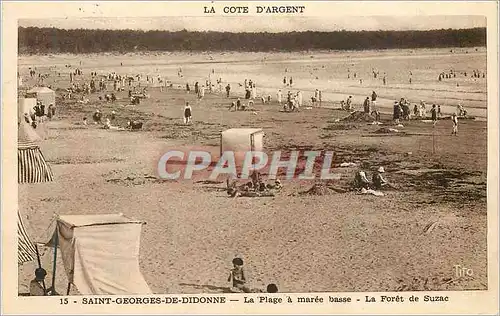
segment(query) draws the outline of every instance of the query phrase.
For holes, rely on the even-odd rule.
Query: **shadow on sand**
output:
[[[185,283],[181,283],[178,285],[183,286],[187,286],[192,287],[196,289],[207,289],[212,291],[216,291],[220,293],[235,293],[228,287],[222,287],[211,285],[202,285]]]

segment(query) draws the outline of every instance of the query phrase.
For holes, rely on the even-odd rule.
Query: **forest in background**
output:
[[[241,51],[252,52],[326,50],[350,50],[424,48],[473,47],[486,46],[486,28],[456,29],[446,29],[423,31],[345,31],[319,32],[313,31],[273,33],[262,32],[252,33],[207,32],[179,31],[104,30],[96,29],[75,29],[69,30],[54,28],[18,27],[18,50],[19,54],[71,53],[75,54],[88,53],[115,52],[124,53],[138,51]]]

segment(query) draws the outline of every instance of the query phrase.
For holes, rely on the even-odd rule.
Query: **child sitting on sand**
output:
[[[228,279],[228,283],[232,281],[232,287],[236,289],[236,290],[240,292],[242,291],[249,294],[250,290],[245,286],[246,281],[243,269],[243,260],[240,258],[234,258],[232,261],[233,265],[233,269],[231,269],[230,274]]]

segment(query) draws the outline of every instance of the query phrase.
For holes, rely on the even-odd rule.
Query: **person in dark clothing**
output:
[[[184,110],[184,124],[188,124],[191,123],[192,113],[192,109],[188,102],[186,102]]]
[[[226,96],[229,97],[230,93],[230,88],[231,90],[230,84],[228,84],[225,89],[226,89]]]
[[[394,121],[399,122],[400,116],[401,118],[401,107],[399,103],[400,102],[395,101],[393,108],[393,119]]]
[[[102,112],[101,114],[100,110],[96,110],[94,114],[93,115],[94,124],[102,123],[101,122],[102,116]]]
[[[363,104],[364,113],[370,113],[370,102],[369,97],[366,97],[366,98]]]

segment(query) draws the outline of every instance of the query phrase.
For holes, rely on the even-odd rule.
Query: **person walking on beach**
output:
[[[350,95],[346,101],[346,108],[347,110],[351,110],[352,108],[351,109],[352,103],[352,94],[351,97]]]
[[[393,111],[393,120],[397,123],[395,124],[399,124],[399,122],[401,115],[402,110],[400,105],[398,101],[396,101],[394,102]]]
[[[188,124],[191,123],[192,115],[192,109],[188,102],[186,102],[184,109],[184,124]]]
[[[453,125],[452,134],[453,135],[457,136],[458,128],[458,118],[456,113],[453,113],[452,117],[451,117]]]
[[[378,96],[375,91],[372,91],[371,98],[371,105],[374,109],[376,106],[376,100]]]
[[[195,82],[194,88],[194,92],[197,96],[199,93],[199,83],[197,82]]]
[[[282,102],[282,97],[283,97],[281,89],[279,89],[277,93],[277,100],[279,105],[281,106]]]

